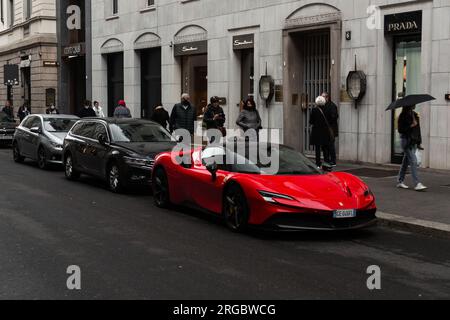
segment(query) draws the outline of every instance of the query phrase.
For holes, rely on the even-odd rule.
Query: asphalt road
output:
[[[423,299],[450,298],[450,241],[380,228],[357,232],[334,234],[315,233],[277,234],[258,232],[243,235],[230,232],[215,219],[193,211],[180,209],[168,211],[155,208],[151,196],[145,191],[124,195],[115,195],[106,190],[101,183],[90,178],[84,178],[79,182],[68,182],[60,170],[40,171],[31,161],[21,165],[13,163],[10,149],[0,149],[0,299],[246,299]],[[69,291],[66,286],[66,270],[71,264],[81,267],[81,291]],[[382,290],[368,291],[366,269],[372,265],[380,266]]]

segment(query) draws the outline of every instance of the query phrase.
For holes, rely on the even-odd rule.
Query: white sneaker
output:
[[[421,183],[420,183],[415,187],[415,191],[419,191],[418,192],[427,190],[429,188],[425,186]]]
[[[397,188],[401,189],[405,189],[406,190],[410,188],[405,184],[403,183],[399,183],[397,186]]]

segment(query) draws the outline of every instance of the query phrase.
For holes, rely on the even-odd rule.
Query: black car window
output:
[[[122,123],[118,124],[110,124],[110,131],[114,142],[170,142],[174,140],[169,133],[161,126],[151,123]]]
[[[27,122],[27,128],[31,129],[32,128],[40,128],[41,130],[42,126],[42,123],[40,118],[38,117],[33,117],[29,124]]]
[[[70,130],[77,120],[76,119],[60,118],[45,118],[44,121],[44,126],[46,131],[55,133],[58,132],[67,132]]]
[[[95,130],[95,126],[96,124],[92,122],[84,122],[77,124],[73,131],[72,132],[73,134],[78,136],[87,138],[94,139]]]
[[[108,137],[107,132],[105,126],[103,124],[97,123],[99,124],[96,124],[94,132],[94,139],[98,140],[99,135],[103,135],[107,140]]]
[[[25,119],[22,125],[22,126],[29,129],[31,128],[31,125],[33,121],[36,117],[29,117]]]

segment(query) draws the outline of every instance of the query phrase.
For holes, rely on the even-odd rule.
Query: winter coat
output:
[[[212,105],[208,105],[208,106],[204,115],[203,121],[207,124],[206,125],[207,130],[212,129],[218,129],[224,127],[225,121],[226,121],[226,117],[222,108],[222,107],[218,106],[216,107]],[[217,114],[219,117],[218,119],[214,120],[214,118]]]
[[[2,113],[3,111],[9,118],[14,119],[14,116],[13,107],[6,107],[6,106],[2,109]]]
[[[312,125],[312,130],[310,140],[310,145],[321,146],[327,146],[333,141],[333,137],[331,136],[330,129],[324,116],[318,107],[312,108],[310,119],[310,125]]]
[[[96,114],[94,110],[90,107],[89,108],[83,107],[80,111],[78,115],[81,118],[92,118],[96,117]]]
[[[190,134],[194,134],[195,130],[195,122],[197,119],[197,112],[196,107],[189,103],[185,105],[180,103],[175,105],[172,111],[170,118],[171,131],[174,131],[178,129],[184,129],[190,132]]]
[[[236,122],[237,125],[242,128],[245,132],[251,129],[258,131],[262,128],[262,121],[259,113],[257,109],[253,110],[243,109],[238,118]]]
[[[119,105],[120,106],[117,106],[113,114],[114,118],[132,118],[130,110],[127,107]],[[94,112],[95,114],[95,111]]]
[[[103,108],[99,106],[98,109],[94,107],[93,109],[96,114],[97,117],[101,118],[105,118],[105,115],[103,111]]]
[[[28,115],[32,114],[31,113],[30,109],[23,106],[19,108],[17,115],[19,118],[21,123]]]
[[[167,128],[168,123],[169,125],[170,118],[169,114],[165,109],[161,108],[156,108],[153,113],[151,119],[153,121],[157,123],[158,123],[165,128]]]
[[[328,101],[324,108],[324,112],[331,127],[334,133],[334,137],[338,137],[339,135],[339,114],[337,105],[331,101]]]

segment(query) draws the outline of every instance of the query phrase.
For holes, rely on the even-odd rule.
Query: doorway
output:
[[[141,50],[141,117],[145,119],[150,119],[153,113],[154,108],[160,104],[162,100],[161,85],[161,48],[152,48],[152,49]]]
[[[250,97],[254,97],[254,49],[247,49],[243,50],[240,50],[241,58],[241,100],[245,100]]]
[[[68,100],[69,108],[69,112],[72,114],[77,114],[82,107],[86,98],[86,85],[85,56],[80,56],[78,57],[68,58],[69,80],[68,86],[69,88],[69,102]]]
[[[201,55],[182,56],[182,91],[190,95],[192,104],[197,107],[198,116],[202,114],[202,110],[208,105],[208,94],[207,90],[208,84],[208,78],[207,57],[206,53]]]
[[[123,53],[114,53],[107,55],[107,66],[108,88],[108,116],[111,117],[113,116],[115,108],[120,100],[124,99],[124,68]]]
[[[30,67],[26,67],[21,69],[22,75],[23,98],[25,104],[26,101],[31,109],[32,106],[31,95],[31,69]]]
[[[393,99],[394,101],[407,95],[420,93],[421,83],[421,35],[416,36],[402,37],[395,38],[394,61],[394,68]],[[401,142],[400,135],[398,132],[398,119],[402,110],[403,109],[398,109],[392,112],[392,163],[401,164],[403,157],[403,151],[401,147]]]

